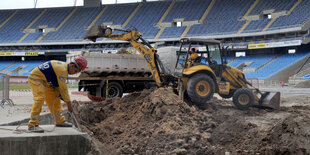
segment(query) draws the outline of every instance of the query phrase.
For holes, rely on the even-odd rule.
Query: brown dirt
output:
[[[306,80],[306,81],[301,82],[296,85],[295,88],[310,88],[310,80]]]
[[[115,53],[117,54],[132,54],[130,52],[125,49],[120,49],[120,50]]]
[[[79,110],[84,130],[88,132],[93,138],[93,149],[92,154],[202,154],[225,154],[226,151],[232,154],[310,154],[310,114],[309,97],[292,97],[283,99],[280,110],[273,111],[254,108],[244,111],[239,110],[234,107],[229,100],[221,100],[213,98],[204,106],[197,107],[197,106],[185,103],[181,103],[171,89],[162,88],[146,90],[130,94],[122,98],[109,99],[101,103],[87,103],[79,105]],[[300,104],[291,104],[292,100],[296,102],[300,101]]]

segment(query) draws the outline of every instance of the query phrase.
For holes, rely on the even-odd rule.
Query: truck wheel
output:
[[[200,104],[204,104],[205,103],[213,97],[215,90],[215,85],[213,79],[209,76],[205,74],[197,74],[190,78],[187,85],[187,93],[192,102]]]
[[[111,98],[118,97],[122,97],[123,95],[123,89],[121,85],[119,83],[115,82],[110,82],[109,84],[108,97]],[[103,95],[105,96],[106,92],[105,90],[106,90],[104,87],[103,92],[104,90]]]
[[[233,97],[235,90],[230,90],[229,94],[219,94],[220,97],[221,95],[221,97],[226,99],[229,98]]]
[[[233,96],[233,102],[236,107],[241,110],[246,110],[250,108],[252,105],[253,107],[254,101],[254,96],[251,90],[246,88],[241,88],[237,90],[236,91]]]

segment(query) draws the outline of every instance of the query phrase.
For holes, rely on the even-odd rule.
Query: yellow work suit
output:
[[[34,103],[33,103],[31,111],[31,115],[28,127],[35,126],[39,125],[39,120],[38,118],[42,109],[44,102],[45,101],[52,115],[55,115],[56,120],[56,124],[60,124],[64,122],[66,118],[62,114],[62,109],[61,105],[60,98],[57,99],[57,97],[61,96],[65,103],[70,101],[70,97],[68,92],[68,88],[66,82],[68,75],[68,63],[63,62],[54,60],[43,63],[34,69],[33,69],[28,78],[28,82],[32,90]]]
[[[198,55],[197,53],[191,53],[191,54],[188,58],[189,61],[187,63],[187,67],[191,67],[194,63],[195,59],[199,56]]]
[[[188,60],[193,60],[193,61],[198,57],[198,53],[191,53],[190,57],[188,57]]]

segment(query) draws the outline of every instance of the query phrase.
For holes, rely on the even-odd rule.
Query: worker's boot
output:
[[[44,133],[44,129],[43,129],[37,125],[35,126],[28,127],[28,131],[38,133]]]
[[[56,124],[56,127],[72,127],[72,123],[66,122],[65,120],[65,122],[58,124]]]

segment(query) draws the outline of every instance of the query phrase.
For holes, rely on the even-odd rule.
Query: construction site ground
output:
[[[190,103],[182,103],[170,88],[147,89],[141,92],[137,92],[129,94],[122,98],[109,99],[103,102],[97,103],[91,103],[84,97],[75,99],[83,101],[78,108],[83,131],[88,133],[92,138],[92,150],[91,154],[226,154],[310,154],[310,88],[297,88],[286,87],[282,88],[261,88],[268,90],[276,90],[282,92],[280,110],[273,110],[253,108],[243,111],[236,109],[230,100],[225,100],[216,95],[207,104],[198,106]],[[6,120],[11,119],[16,116],[25,117],[29,117],[29,112],[32,104],[24,104],[15,102],[18,105],[11,107],[7,105],[3,108],[0,107],[1,124]],[[23,102],[31,103],[31,96],[29,101],[25,97],[17,95],[17,98],[24,98]],[[14,96],[11,92],[12,100],[14,101]]]

